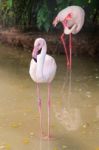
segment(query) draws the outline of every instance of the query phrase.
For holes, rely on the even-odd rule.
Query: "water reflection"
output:
[[[66,103],[68,108],[69,106],[70,108],[71,93],[72,95],[71,90],[72,90],[71,87],[71,79],[72,71],[70,70],[65,71],[66,73],[64,77],[62,83],[63,81],[63,84],[61,90],[62,100],[64,104],[64,100]],[[66,92],[67,90],[67,94],[66,96]]]
[[[40,150],[45,150],[43,149],[50,150],[50,140],[49,139],[47,140],[43,140],[40,136]],[[45,142],[45,146],[44,144]],[[45,148],[44,149],[44,147],[45,147]]]
[[[57,118],[58,122],[59,123],[63,125],[66,130],[71,131],[76,130],[82,125],[82,121],[80,111],[78,108],[70,108],[68,109],[64,107],[60,110],[57,111],[55,105],[54,107],[55,117]]]
[[[76,130],[81,126],[82,122],[80,111],[78,108],[73,108],[72,105],[72,97],[73,99],[72,94],[72,71],[69,70],[69,72],[67,69],[66,74],[65,76],[64,76],[62,88],[61,92],[63,104],[62,108],[59,110],[56,109],[58,108],[54,105],[53,109],[54,108],[55,115],[57,119],[59,122],[60,123],[65,127],[65,129],[69,131]],[[66,92],[67,89],[67,95],[65,94]]]

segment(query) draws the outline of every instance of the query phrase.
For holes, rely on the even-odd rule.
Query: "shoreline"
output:
[[[31,32],[20,32],[22,31],[15,29],[17,28],[12,28],[8,29],[0,29],[0,42],[4,44],[8,44],[9,46],[20,47],[27,50],[32,50],[34,41],[36,38],[41,37],[45,38],[46,41],[48,46],[48,53],[57,54],[64,54],[64,50],[61,42],[59,36],[60,38],[60,33],[48,33],[35,31]],[[92,57],[99,56],[98,43],[98,35],[92,35],[92,33],[80,32],[79,34],[75,35],[72,36],[73,46],[73,54],[80,55],[90,55]],[[68,42],[68,35],[66,38],[67,44]]]

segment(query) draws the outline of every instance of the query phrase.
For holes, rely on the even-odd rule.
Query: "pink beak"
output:
[[[55,28],[57,24],[57,16],[53,21],[53,23],[52,23]]]

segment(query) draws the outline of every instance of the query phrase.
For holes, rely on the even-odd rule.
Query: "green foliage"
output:
[[[35,0],[23,0],[17,1],[19,0],[14,0],[14,4],[13,8],[14,6],[14,11],[16,15],[16,25],[20,25],[24,30],[24,28],[29,26],[33,24],[31,23],[32,21],[32,17],[33,19],[32,15],[32,11],[37,9],[37,2],[39,1]]]
[[[44,30],[48,32],[52,27],[52,21],[59,11],[68,6],[73,5],[77,5],[83,7],[86,11],[86,21],[87,23],[91,23],[99,21],[99,14],[98,10],[99,2],[98,0],[49,0],[18,0],[0,0],[0,24],[4,25],[2,26],[7,26],[18,25],[22,27],[20,28],[23,28],[31,26],[35,26],[40,30]],[[53,8],[50,7],[53,5]],[[50,2],[50,6],[49,4]],[[55,4],[55,8],[54,6]]]
[[[16,25],[22,25],[22,26],[26,24],[27,20],[27,13],[25,13],[26,3],[24,0],[22,0],[18,2],[16,1],[18,0],[14,0],[14,4],[13,8],[14,6],[14,11],[16,15]]]
[[[8,0],[7,3],[8,7],[11,8],[13,3],[13,0]]]
[[[72,0],[57,0],[57,10],[59,11],[65,8],[70,5],[71,1]]]
[[[6,1],[1,1],[0,6],[0,24],[2,24],[4,26],[12,26],[13,25],[15,20],[14,19],[15,15],[13,10],[12,9],[12,0],[7,0],[9,1],[4,0]]]
[[[50,27],[50,22],[51,24],[50,19],[50,13],[51,13],[48,8],[47,4],[46,3],[43,5],[42,6],[38,11],[37,14],[37,25],[39,29],[43,29],[48,32]]]

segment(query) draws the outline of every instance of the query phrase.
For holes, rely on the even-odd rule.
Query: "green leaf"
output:
[[[8,0],[7,3],[9,8],[11,8],[13,3],[13,0]]]
[[[91,0],[88,0],[89,5],[91,2]]]

